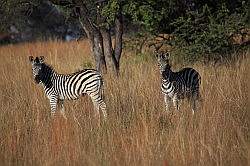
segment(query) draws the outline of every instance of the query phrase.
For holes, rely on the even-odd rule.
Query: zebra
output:
[[[191,104],[192,110],[193,115],[196,109],[196,101],[201,99],[200,98],[200,92],[199,90],[201,82],[201,77],[200,75],[195,69],[191,68],[184,68],[177,72],[172,71],[169,62],[169,58],[170,54],[169,53],[159,52],[157,50],[156,55],[161,76],[161,90],[164,95],[164,99],[166,110],[167,111],[169,111],[170,102],[172,101],[177,111],[179,110],[179,101],[185,98],[187,98]]]
[[[50,101],[51,113],[53,117],[54,116],[58,105],[61,107],[61,113],[65,119],[64,109],[65,111],[63,104],[65,99],[74,100],[72,99],[77,99],[82,95],[86,94],[89,95],[93,103],[95,110],[95,115],[99,115],[99,108],[102,112],[105,120],[107,116],[106,109],[106,105],[103,99],[103,80],[101,74],[97,71],[93,69],[85,69],[81,71],[74,73],[65,75],[63,74],[58,74],[53,68],[53,67],[45,63],[43,56],[37,57],[29,56],[29,60],[32,66],[32,70],[34,79],[37,84],[42,84],[46,95]]]

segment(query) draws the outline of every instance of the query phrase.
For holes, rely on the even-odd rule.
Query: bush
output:
[[[174,30],[173,35],[174,33],[175,39],[171,43],[174,47],[173,54],[177,54],[182,57],[185,61],[192,62],[202,59],[214,60],[222,57],[227,59],[229,55],[236,50],[243,47],[240,45],[234,45],[230,40],[230,36],[238,32],[247,26],[247,7],[243,0],[241,7],[237,8],[233,14],[228,10],[226,6],[222,4],[218,10],[212,12],[210,7],[205,4],[201,10],[189,11],[185,16],[175,19],[171,24]]]

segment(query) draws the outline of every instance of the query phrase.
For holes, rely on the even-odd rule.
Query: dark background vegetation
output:
[[[138,3],[134,2],[136,8],[132,5],[127,11],[131,14],[134,21],[144,26],[143,32],[147,31],[151,34],[158,34],[163,33],[169,35],[161,36],[163,38],[162,43],[167,46],[167,49],[170,49],[174,55],[178,55],[180,60],[184,58],[185,61],[192,62],[203,59],[204,60],[218,60],[222,58],[231,58],[232,54],[241,50],[245,46],[249,46],[249,2],[245,1],[230,0],[210,1],[188,0],[174,0],[166,1],[163,0],[159,1],[150,1]],[[145,36],[142,33],[141,36]]]
[[[44,0],[33,0],[29,1],[23,0],[2,0],[0,3],[0,15],[1,19],[0,30],[0,44],[39,40],[58,39],[67,40],[83,38],[87,36],[74,10],[77,5],[84,4],[87,10],[82,17],[88,16],[91,20],[99,29],[104,27],[110,31],[112,36],[114,33],[114,23],[117,13],[121,11],[124,22],[124,33],[123,38],[125,42],[123,46],[135,51],[136,54],[145,53],[144,48],[149,47],[156,43],[168,51],[172,51],[174,58],[188,62],[194,62],[198,60],[203,60],[208,61],[213,60],[217,61],[226,58],[231,58],[238,52],[248,48],[250,32],[249,27],[249,1],[239,0],[222,0],[216,1],[210,0],[206,1],[198,0],[140,0],[136,1],[132,0],[111,0],[107,1],[103,0],[92,1],[86,0],[54,0],[50,1]],[[156,37],[163,34],[160,39]]]

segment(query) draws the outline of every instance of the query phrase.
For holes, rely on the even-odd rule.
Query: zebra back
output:
[[[198,88],[199,88],[199,87],[201,83],[201,77],[200,75],[195,69],[191,68],[185,68],[181,69],[178,73],[177,71],[176,73],[181,79],[183,79],[183,81],[186,87],[190,89],[190,90],[194,90]]]

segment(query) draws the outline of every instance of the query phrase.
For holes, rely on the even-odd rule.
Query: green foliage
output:
[[[148,32],[155,33],[159,32],[162,27],[166,27],[166,26],[170,21],[170,19],[175,18],[179,14],[175,11],[178,7],[177,2],[172,0],[168,1],[162,0],[152,0],[140,1],[128,0],[123,6],[123,12],[126,16],[131,17],[132,21],[136,24],[142,25]],[[173,15],[171,14],[176,13]]]
[[[144,4],[140,5],[138,2],[132,1],[131,2],[125,5],[124,8],[124,12],[130,14],[132,17],[133,21],[138,23],[144,26],[149,31],[154,31],[156,26],[157,26],[158,22],[161,18],[160,11],[154,10],[153,5],[153,1],[149,2],[148,4]]]
[[[209,58],[209,59],[218,58],[218,56],[229,54],[238,47],[229,42],[230,35],[236,33],[243,28],[246,27],[246,11],[244,5],[232,14],[223,4],[216,12],[211,12],[211,8],[207,5],[203,5],[202,10],[192,11],[188,12],[185,17],[180,17],[172,22],[171,25],[174,30],[175,39],[172,43],[175,47],[177,53],[184,55],[184,58],[188,61],[195,61],[205,56]]]
[[[189,62],[198,60],[202,58],[214,59],[221,58],[221,54],[223,56],[229,55],[236,50],[242,48],[242,46],[234,45],[230,41],[230,36],[237,33],[242,29],[247,27],[249,24],[249,5],[246,1],[238,0],[232,1],[228,0],[214,1],[211,0],[207,1],[194,0],[192,4],[188,4],[188,1],[176,1],[172,0],[168,1],[162,0],[152,0],[138,1],[128,0],[123,6],[123,12],[128,19],[130,17],[133,22],[144,27],[145,32],[153,34],[164,33],[172,34],[174,36],[174,40],[164,42],[173,46],[173,54],[180,56],[179,58]]]
[[[108,1],[107,5],[104,6],[101,11],[101,15],[103,15],[105,17],[108,24],[113,24],[117,13],[118,13],[120,9],[120,5],[119,0],[111,0],[109,1]]]

